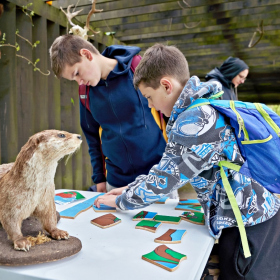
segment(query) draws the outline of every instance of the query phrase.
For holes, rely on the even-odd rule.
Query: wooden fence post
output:
[[[17,121],[16,100],[16,55],[16,50],[12,47],[1,47],[0,72],[1,81],[0,86],[0,101],[1,145],[1,151],[2,163],[6,163],[14,161],[16,157],[18,149]],[[0,19],[1,32],[6,34],[6,42],[15,45],[16,19],[16,5],[5,2],[4,5],[4,11]]]
[[[37,71],[34,74],[33,86],[34,94],[33,93],[35,106],[34,109],[34,115],[35,125],[34,123],[35,133],[49,128],[48,117],[48,104],[49,100],[48,93],[48,82],[49,76],[44,75]],[[33,19],[34,26],[33,29],[33,42],[40,41],[36,48],[33,49],[33,61],[39,58],[40,60],[37,65],[43,73],[47,73],[48,70],[51,71],[48,64],[49,58],[47,44],[47,21],[44,17],[35,16]]]
[[[47,93],[48,95],[48,123],[49,129],[56,129],[61,130],[60,105],[60,81],[56,78],[51,70],[50,59],[48,59],[48,69],[50,69],[51,73],[48,77],[48,85],[47,83],[48,89]],[[53,42],[60,34],[60,26],[57,24],[47,20],[47,49],[49,50]],[[61,168],[62,164],[59,162],[57,169],[55,177],[55,184],[57,189],[62,188],[62,172]]]
[[[17,57],[16,64],[16,76],[17,98],[16,103],[17,107],[18,137],[19,148],[21,148],[34,133],[34,109],[35,105],[33,97],[33,72],[34,74],[33,66],[27,62],[23,57]],[[32,42],[32,23],[29,17],[21,10],[17,8],[16,17],[16,25],[20,35],[26,39],[30,42]],[[17,35],[16,40],[20,46],[20,50],[16,53],[32,61],[33,57],[32,52],[32,46],[26,41]]]

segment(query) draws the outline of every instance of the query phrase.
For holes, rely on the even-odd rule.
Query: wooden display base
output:
[[[82,246],[81,242],[78,238],[70,236],[68,240],[52,240],[43,244],[37,245],[31,247],[28,252],[14,250],[12,241],[7,239],[7,235],[0,223],[0,265],[11,266],[31,265],[36,264],[48,262],[55,261],[71,256],[77,253],[81,250]],[[31,236],[35,237],[40,233],[38,232],[44,233],[41,224],[35,217],[30,217],[23,221],[22,228],[22,232],[24,236]],[[57,211],[57,215],[58,221],[60,217]]]

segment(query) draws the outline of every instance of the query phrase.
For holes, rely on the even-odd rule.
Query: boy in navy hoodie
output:
[[[86,85],[89,89],[88,99],[90,111],[80,102],[80,122],[88,144],[93,171],[92,180],[97,186],[97,191],[104,192],[126,185],[135,179],[138,175],[147,174],[151,167],[159,161],[164,151],[166,144],[161,131],[154,119],[147,101],[142,95],[139,90],[135,90],[133,83],[133,73],[131,69],[132,58],[140,52],[140,48],[136,47],[114,45],[106,48],[102,54],[89,42],[75,35],[65,35],[57,38],[53,43],[50,49],[51,64],[56,77],[75,81],[80,85]],[[107,173],[104,169],[103,153],[105,157]],[[100,127],[102,128],[101,139],[100,138]]]
[[[280,267],[279,263],[280,255],[280,199],[270,192],[259,183],[251,178],[230,168],[232,162],[242,167],[244,160],[239,149],[233,129],[226,118],[210,105],[206,104],[198,107],[190,108],[194,101],[204,96],[208,98],[222,91],[222,85],[218,81],[202,83],[196,75],[189,78],[188,64],[183,54],[176,47],[157,44],[146,51],[135,72],[134,79],[135,88],[140,88],[143,95],[148,101],[150,107],[154,107],[169,117],[167,128],[168,142],[162,158],[159,163],[153,166],[148,175],[138,176],[135,181],[124,187],[114,190],[95,200],[95,204],[98,208],[101,203],[119,208],[123,210],[131,210],[147,206],[164,196],[190,182],[197,194],[204,211],[206,221],[210,234],[219,241],[220,280],[261,280],[266,279],[275,280],[280,279]],[[236,205],[231,206],[232,198],[228,196],[222,177],[227,177]],[[240,211],[241,224],[236,225],[238,221],[233,210]],[[220,163],[225,162],[229,163],[220,168]],[[244,229],[245,233],[240,230]]]

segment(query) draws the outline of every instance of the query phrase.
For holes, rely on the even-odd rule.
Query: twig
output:
[[[42,74],[46,76],[50,75],[50,71],[48,70],[47,69],[47,74],[42,72],[39,68],[37,68],[35,64],[27,58],[23,56],[16,54],[16,56],[22,58],[26,60],[31,64],[33,65],[35,71],[37,71],[37,70]]]
[[[73,7],[73,12],[74,12],[80,0],[78,0],[74,8]]]
[[[262,38],[264,33],[263,24],[263,20],[261,20],[261,21],[258,26],[258,27],[255,32],[254,32],[252,37],[249,43],[248,47],[251,48],[255,46],[259,43]],[[260,33],[260,36],[258,40],[253,44],[254,39],[258,32]]]
[[[4,46],[12,47],[16,49],[18,48],[14,45],[12,45],[8,43],[9,44],[0,44],[0,47],[6,47]]]
[[[181,6],[180,1],[177,1],[178,5],[183,9],[185,8]]]
[[[183,9],[187,8],[191,8],[191,7],[185,0],[181,1],[187,6],[185,7],[183,7],[180,3],[180,1],[177,1],[178,5]]]
[[[31,42],[27,39],[17,33],[16,34],[16,35],[24,40],[29,44],[32,46],[33,49],[33,46]]]
[[[110,31],[111,33],[112,31],[110,27],[109,27],[106,20],[104,18],[103,20]]]
[[[29,8],[28,7],[33,5],[33,3],[30,3],[25,6],[22,6],[21,10],[23,10],[21,11],[25,13],[25,15],[27,15],[29,17],[32,24],[32,26],[34,26],[33,23],[32,16],[34,16],[34,11],[30,10],[27,9]],[[29,10],[30,14],[28,14],[28,12]]]
[[[186,24],[184,24],[185,27],[189,29],[197,27],[201,22],[200,20],[199,22],[193,25],[194,26],[189,26]]]
[[[192,7],[184,0],[182,0],[184,4],[190,8]]]

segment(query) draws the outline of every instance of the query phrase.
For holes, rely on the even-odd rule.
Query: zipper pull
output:
[[[239,127],[238,138],[242,137],[241,136],[242,124],[242,123],[241,119],[242,118],[238,117],[238,123]]]

